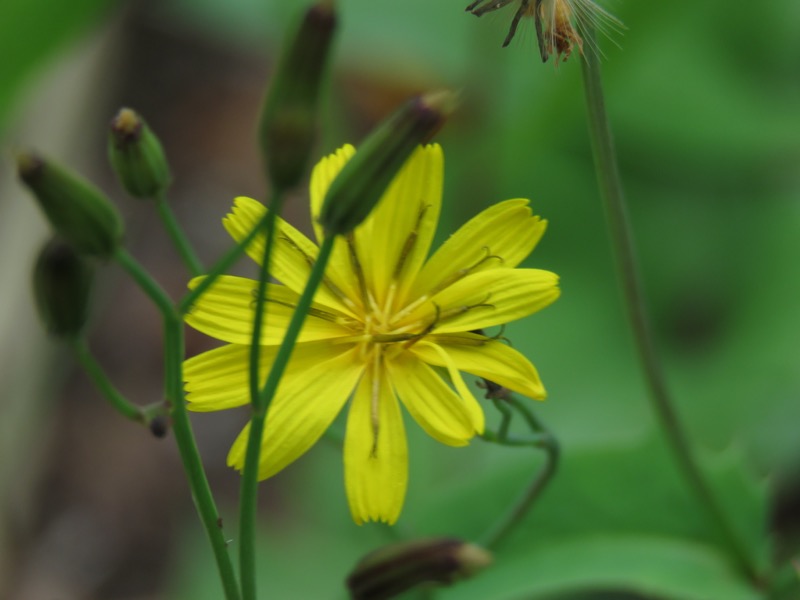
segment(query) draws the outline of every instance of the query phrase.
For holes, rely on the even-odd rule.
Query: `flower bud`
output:
[[[394,544],[380,549],[368,555],[361,560],[347,579],[347,584],[352,600],[379,600],[392,598],[420,584],[431,583],[448,586],[457,580],[469,577],[491,564],[492,558],[489,552],[477,546],[457,539],[439,538],[432,538]]]
[[[367,138],[331,184],[322,207],[319,220],[327,235],[349,233],[366,218],[381,198],[392,180],[414,150],[433,136],[453,111],[456,103],[454,94],[444,91],[413,98],[378,126]]]
[[[337,20],[333,0],[321,0],[308,9],[295,35],[289,39],[284,49],[264,105],[259,128],[259,139],[264,156],[267,173],[274,186],[283,189],[289,188],[300,182],[308,164],[317,128],[317,106],[330,47],[336,27]]]
[[[109,159],[115,172],[126,190],[133,196],[140,198],[153,198],[166,190],[171,181],[171,175],[161,143],[142,118],[135,111],[123,107],[111,122],[108,147]]]
[[[24,153],[17,156],[18,173],[21,179],[31,190],[55,231],[67,240],[80,252],[101,257],[109,257],[120,244],[123,230],[122,222],[116,210],[104,194],[88,182],[79,178],[61,167],[32,153]]]
[[[78,336],[85,325],[88,315],[89,298],[93,276],[93,270],[90,264],[83,258],[66,242],[58,238],[54,238],[47,243],[41,251],[34,267],[33,282],[34,295],[39,314],[49,332],[59,337],[74,338]]]

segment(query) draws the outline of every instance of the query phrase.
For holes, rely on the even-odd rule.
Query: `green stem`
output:
[[[549,434],[534,434],[529,437],[521,438],[505,435],[490,430],[486,430],[479,436],[484,440],[488,442],[510,447],[530,447],[543,448],[549,441]]]
[[[262,402],[260,398],[261,375],[260,373],[261,337],[266,318],[265,309],[269,270],[274,238],[276,219],[282,208],[284,192],[278,187],[269,208],[266,220],[261,223],[265,236],[265,241],[259,274],[249,360],[249,380],[251,405],[253,414],[248,443],[249,450],[251,439],[260,453],[260,440],[263,429],[263,418],[258,427],[254,424]],[[256,517],[258,486],[257,477],[243,477],[241,481],[240,498],[239,557],[243,600],[256,600],[256,553],[257,521]]]
[[[508,433],[512,416],[512,410],[507,406],[507,402],[504,400],[494,399],[493,403],[502,416],[500,425],[498,429],[498,437],[501,439],[505,439],[508,437]]]
[[[250,554],[246,561],[254,561],[254,541],[244,541],[244,536],[255,535],[255,516],[257,497],[258,476],[264,427],[267,411],[290,357],[304,320],[312,303],[314,295],[322,280],[333,246],[335,236],[328,236],[323,241],[307,282],[273,363],[265,385],[259,393],[257,402],[253,404],[241,486],[240,513],[242,522],[240,530],[241,540],[241,552]],[[254,584],[243,584],[244,600],[254,600]],[[246,559],[241,559],[243,568]]]
[[[599,59],[595,52],[587,51],[583,56],[582,69],[589,120],[589,128],[597,178],[607,217],[618,273],[621,280],[627,313],[655,412],[683,475],[715,524],[736,563],[749,576],[757,579],[757,574],[744,548],[714,495],[697,462],[668,390],[664,373],[656,350],[643,292],[639,270],[610,127],[606,112],[601,80]],[[593,37],[595,32],[589,31],[585,35]],[[590,37],[588,47],[595,47]]]
[[[159,215],[169,235],[190,272],[195,277],[201,275],[204,271],[203,265],[197,257],[191,244],[177,221],[163,191],[154,198]]]
[[[195,288],[190,291],[183,297],[178,306],[179,314],[184,315],[189,312],[195,302],[214,282],[221,275],[236,261],[255,238],[262,229],[269,216],[269,211],[253,228],[244,239],[236,245],[229,249],[223,257],[216,262],[208,271],[206,275]]]
[[[121,415],[130,420],[147,425],[149,421],[146,411],[130,402],[118,391],[108,378],[102,368],[91,353],[85,338],[79,338],[72,343],[75,352],[84,369],[107,400]]]
[[[545,453],[545,462],[528,488],[510,511],[483,536],[480,542],[483,547],[490,549],[495,547],[506,538],[521,521],[547,486],[557,470],[560,453],[559,445],[556,439],[544,426],[527,406],[511,395],[507,401],[516,411],[520,413],[528,426],[535,434],[528,445],[543,449]]]
[[[184,400],[182,382],[182,370],[184,351],[184,344],[181,318],[168,296],[135,259],[123,249],[118,249],[115,258],[159,308],[163,316],[165,344],[165,380],[166,394],[171,410],[173,431],[190,487],[193,500],[212,547],[225,594],[226,600],[239,600],[240,594],[219,516],[201,460],[191,427]]]

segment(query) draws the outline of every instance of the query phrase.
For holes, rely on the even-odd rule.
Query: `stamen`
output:
[[[379,429],[379,419],[380,371],[381,350],[379,346],[374,353],[373,370],[371,413],[371,417],[373,433],[373,443],[370,455],[373,458],[377,458],[377,452]]]
[[[357,323],[356,321],[319,308],[309,307],[307,314],[324,320],[345,326],[351,326]],[[265,302],[280,305],[292,309],[296,309],[296,304],[287,301],[265,296]],[[255,298],[251,302],[251,307],[255,307],[256,301],[257,290],[253,289],[250,294]]]
[[[482,249],[486,254],[485,256],[469,267],[461,269],[456,272],[450,277],[441,282],[431,290],[428,294],[431,297],[473,272],[484,263],[489,260],[494,259],[499,260],[502,264],[504,261],[503,257],[499,255],[492,255],[489,246],[483,246]]]
[[[352,268],[357,278],[362,301],[363,309],[367,310],[369,305],[367,301],[367,288],[363,270],[359,260],[355,244],[355,238],[353,232],[351,232],[345,237],[347,244]]]
[[[419,211],[414,228],[410,233],[404,244],[402,249],[392,277],[395,281],[399,280],[402,271],[406,261],[412,250],[418,238],[418,233],[421,222],[425,214],[429,208],[429,205],[424,205]]]
[[[427,335],[431,333],[435,328],[439,322],[441,314],[441,308],[434,302],[435,316],[432,322],[421,332],[412,337],[410,341],[403,345],[403,348],[407,349]]]
[[[486,296],[485,300],[477,304],[458,307],[451,309],[441,316],[441,320],[446,320],[460,315],[477,308],[491,308],[495,310],[496,306],[487,302],[491,296],[491,292]]]
[[[327,275],[324,275],[322,281],[323,284],[349,308],[353,310],[357,308],[350,298],[340,289],[333,283]],[[315,259],[305,252],[295,241],[285,234],[281,234],[280,239],[284,241],[304,258],[309,268],[313,268],[315,263]]]
[[[467,337],[462,334],[436,334],[435,339],[436,343],[447,343],[455,345],[470,346],[476,347],[485,345],[490,340],[485,337],[481,339],[471,337]]]
[[[376,318],[379,323],[386,323],[386,315],[379,306],[373,295],[369,292],[367,292],[367,303],[364,310],[369,310]]]
[[[430,296],[429,294],[425,294],[416,300],[405,307],[405,308],[393,315],[390,324],[396,323],[404,318],[412,312],[417,308],[429,300]]]

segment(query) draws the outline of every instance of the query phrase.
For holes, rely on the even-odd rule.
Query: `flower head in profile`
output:
[[[408,477],[408,451],[401,405],[419,426],[438,441],[451,446],[463,446],[484,429],[484,412],[465,382],[462,372],[490,380],[535,400],[546,396],[535,368],[519,351],[475,331],[529,316],[554,301],[559,295],[556,275],[545,270],[516,268],[533,250],[545,230],[546,222],[532,215],[526,199],[507,200],[487,209],[465,224],[428,258],[440,212],[443,176],[443,154],[438,145],[418,149],[399,172],[370,216],[346,237],[337,238],[322,286],[318,290],[267,416],[258,478],[272,477],[311,448],[349,401],[344,450],[345,486],[352,514],[357,523],[373,520],[395,523],[401,511]],[[257,281],[224,275],[202,295],[185,321],[193,327],[228,344],[187,360],[184,373],[191,410],[214,411],[249,404],[248,363]],[[278,220],[270,273],[281,283],[268,285],[261,372],[267,373],[318,253],[318,245],[283,220]],[[315,166],[310,184],[311,212],[317,243],[324,234],[316,220],[329,185],[356,150],[347,145]],[[242,240],[263,217],[266,207],[252,199],[238,198],[223,224],[235,240]],[[248,431],[246,426],[229,451],[228,464],[242,470]],[[247,247],[248,255],[259,262],[265,245],[263,235]]]
[[[579,32],[591,27],[610,37],[612,33],[621,31],[625,27],[619,20],[592,0],[476,0],[465,9],[478,17],[515,2],[519,4],[504,42],[502,46],[507,46],[514,37],[520,22],[523,18],[530,17],[534,18],[540,54],[543,62],[547,61],[550,56],[554,55],[556,64],[561,60],[566,61],[577,46],[579,52],[583,53],[583,38]],[[594,42],[590,39],[593,51],[600,53]]]

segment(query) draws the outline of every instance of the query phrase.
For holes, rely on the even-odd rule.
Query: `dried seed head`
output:
[[[473,544],[450,538],[432,538],[399,543],[387,546],[369,554],[360,561],[347,579],[347,585],[353,600],[385,600],[396,596],[421,584],[431,583],[441,585],[448,585],[460,579],[467,578],[490,565],[493,559],[489,552]]]
[[[519,7],[514,16],[503,46],[507,46],[515,35],[520,21],[526,17],[534,18],[540,55],[544,63],[554,54],[556,65],[561,61],[566,61],[576,47],[581,54],[584,48],[584,38],[581,33],[592,27],[610,38],[612,34],[621,32],[625,27],[622,23],[592,0],[478,0],[467,7],[467,11],[477,16],[494,11],[514,2],[519,2]],[[595,42],[589,39],[588,44],[593,52],[601,53]]]

